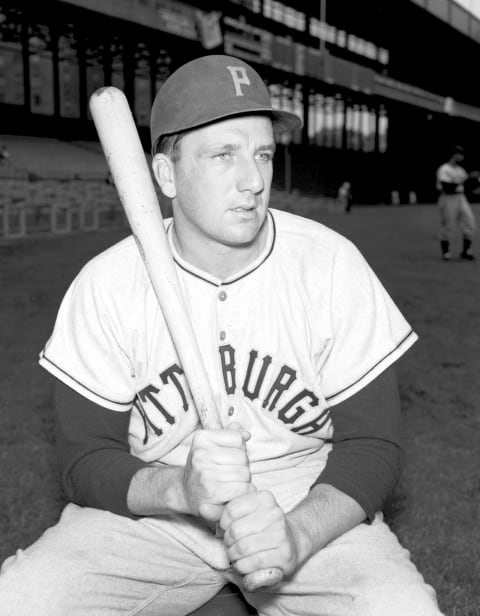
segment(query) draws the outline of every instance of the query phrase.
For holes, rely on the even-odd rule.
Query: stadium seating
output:
[[[84,147],[83,142],[73,143],[51,138],[20,136],[2,135],[1,140],[7,147],[11,155],[7,166],[1,171],[4,173],[9,170],[19,171],[38,178],[64,180],[69,179],[104,180],[108,174],[107,164],[100,150]]]
[[[11,157],[0,165],[0,239],[9,240],[30,237],[36,235],[54,235],[79,231],[89,231],[127,225],[126,219],[115,188],[110,180],[105,158],[98,142],[68,142],[50,138],[2,135],[0,143],[7,145]],[[157,191],[164,216],[170,215],[170,203]]]

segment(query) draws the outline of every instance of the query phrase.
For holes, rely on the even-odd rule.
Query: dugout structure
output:
[[[304,127],[280,145],[274,185],[332,197],[345,179],[352,183],[355,203],[430,202],[436,199],[434,175],[452,144],[462,143],[467,152],[467,167],[480,168],[478,145],[480,141],[480,95],[472,69],[480,63],[480,22],[452,0],[289,0],[222,0],[181,2],[176,0],[0,0],[0,134],[42,136],[64,140],[97,140],[88,109],[88,96],[98,87],[112,84],[123,89],[132,107],[146,150],[149,146],[148,126],[150,105],[159,86],[176,66],[206,53],[229,53],[249,61],[267,81],[274,106],[294,111],[304,118]]]

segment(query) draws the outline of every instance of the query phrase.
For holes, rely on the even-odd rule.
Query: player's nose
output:
[[[238,191],[248,191],[254,194],[260,193],[264,188],[265,183],[262,171],[257,161],[253,155],[240,159],[238,163],[237,185]]]

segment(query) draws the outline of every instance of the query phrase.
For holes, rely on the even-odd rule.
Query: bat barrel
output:
[[[90,109],[112,177],[166,321],[186,377],[202,426],[209,429],[222,428],[221,422],[182,295],[177,273],[166,235],[161,211],[143,148],[126,98],[122,91],[113,87],[105,87],[96,91],[90,99]]]

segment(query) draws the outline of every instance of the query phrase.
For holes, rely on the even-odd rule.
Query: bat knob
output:
[[[277,584],[282,580],[283,576],[281,569],[274,567],[255,571],[244,576],[242,580],[242,586],[245,591],[250,593],[260,591],[266,588],[271,587]]]

